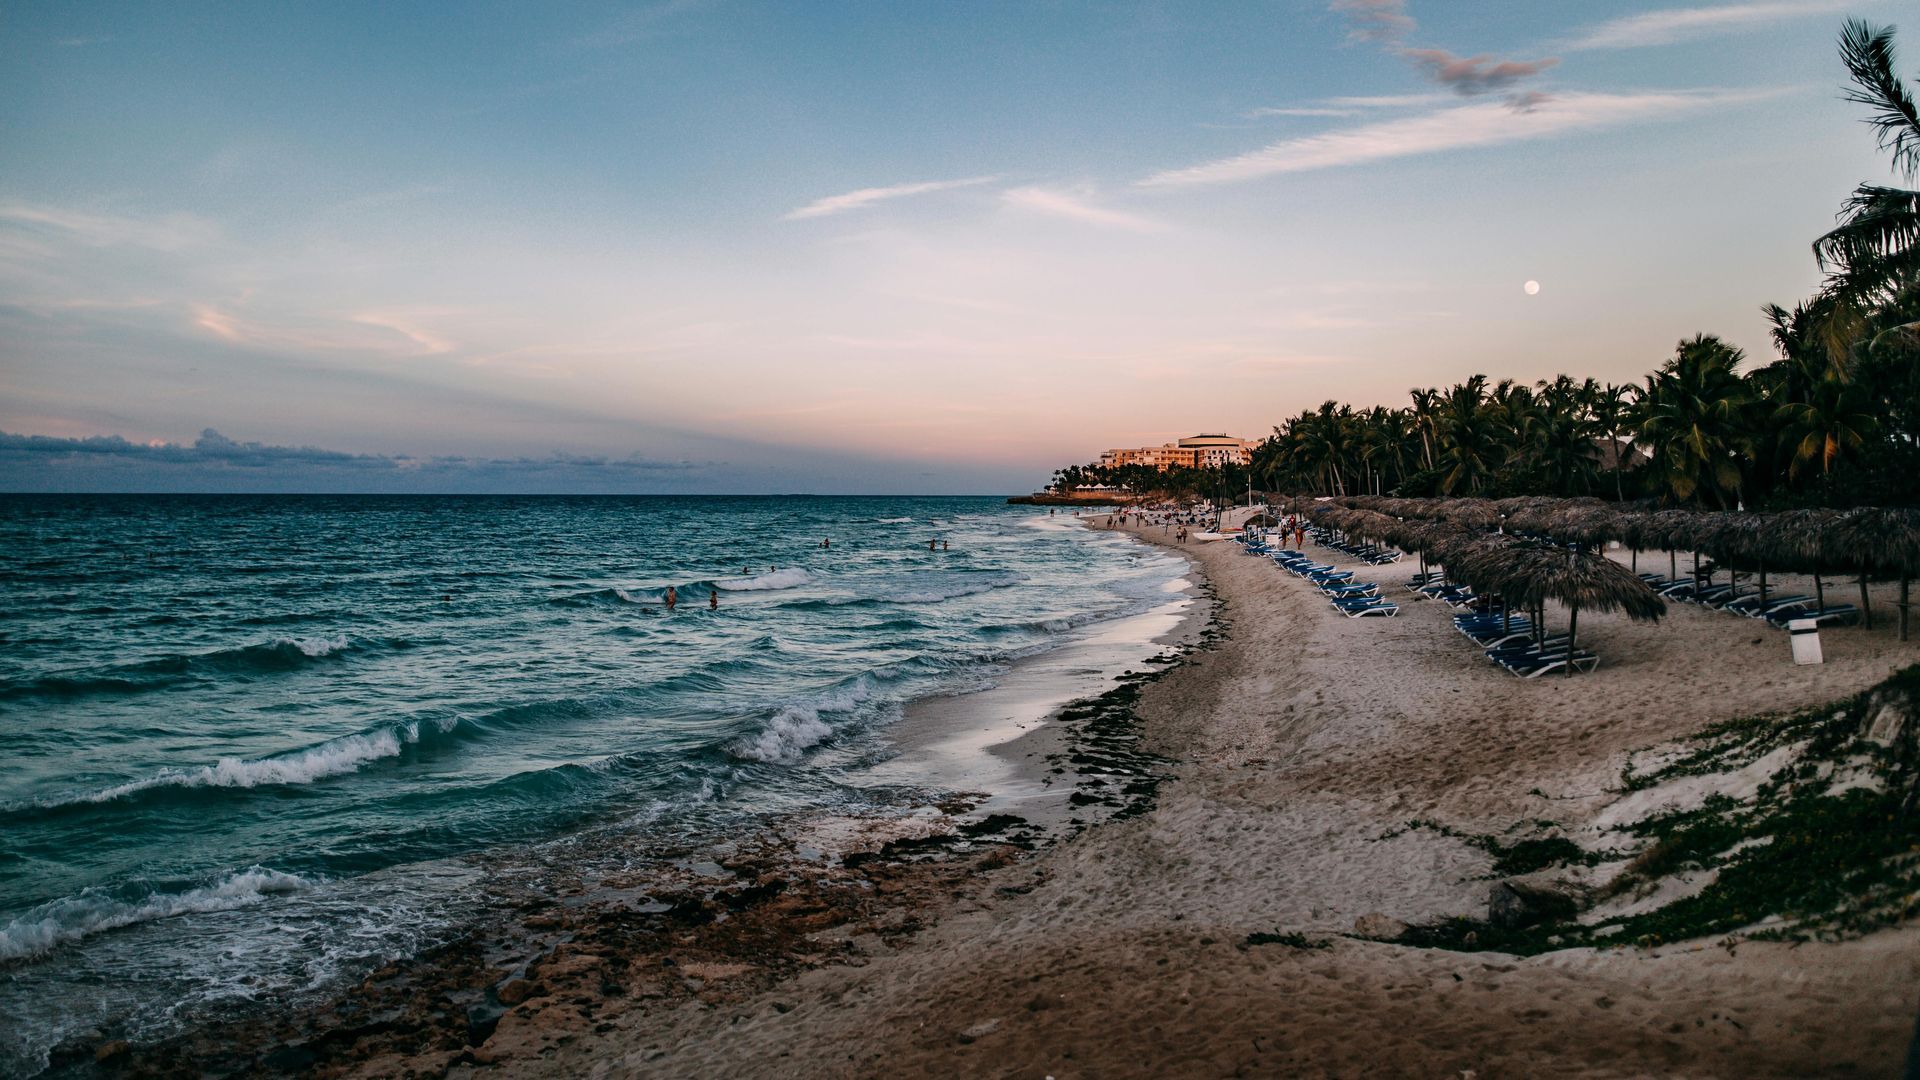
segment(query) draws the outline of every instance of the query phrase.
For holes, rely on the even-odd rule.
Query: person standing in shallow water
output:
[[[668,586],[665,593],[664,601],[665,605],[669,610],[673,610],[677,604],[677,594],[676,589],[672,586]]]
[[[717,588],[710,590],[710,610],[717,610],[718,604]]]

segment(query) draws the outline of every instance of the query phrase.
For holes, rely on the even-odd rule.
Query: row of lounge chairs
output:
[[[1398,614],[1398,605],[1381,597],[1379,586],[1374,583],[1356,581],[1354,573],[1320,562],[1298,550],[1269,547],[1262,538],[1248,537],[1244,541],[1248,552],[1270,558],[1279,566],[1306,580],[1322,593],[1336,611],[1347,617],[1391,617]],[[1350,549],[1343,546],[1337,549],[1377,565],[1393,561],[1383,549]],[[1372,554],[1362,557],[1358,550],[1369,550]],[[1392,552],[1396,559],[1400,553]]]
[[[1652,589],[1668,599],[1693,603],[1764,621],[1779,629],[1793,621],[1807,618],[1817,625],[1849,625],[1860,621],[1860,610],[1855,604],[1843,604],[1821,606],[1815,596],[1777,592],[1768,593],[1763,600],[1759,591],[1741,592],[1736,584],[1703,584],[1692,578],[1669,579],[1657,574],[1645,573],[1639,575]]]
[[[1567,635],[1545,635],[1526,614],[1508,614],[1496,599],[1478,596],[1469,588],[1448,582],[1442,569],[1414,575],[1405,586],[1416,595],[1441,601],[1460,613],[1453,618],[1454,627],[1476,644],[1491,661],[1518,677],[1534,678],[1553,672],[1589,672],[1598,667],[1599,657],[1591,651],[1572,649]]]
[[[1598,668],[1599,656],[1588,650],[1573,648],[1567,635],[1544,635],[1526,615],[1508,615],[1495,600],[1477,595],[1470,588],[1449,582],[1441,569],[1411,576],[1405,587],[1418,597],[1437,600],[1455,609],[1454,626],[1477,645],[1488,659],[1519,678],[1535,678],[1552,673],[1590,672]],[[1352,571],[1343,571],[1297,550],[1269,547],[1260,537],[1244,537],[1248,551],[1266,556],[1319,589],[1334,608],[1349,617],[1398,615],[1398,604],[1382,599],[1377,584],[1355,581]],[[1314,529],[1308,533],[1320,545],[1375,564],[1391,563],[1401,557],[1401,552],[1344,545],[1324,530]]]
[[[1578,672],[1591,672],[1600,664],[1597,654],[1587,650],[1572,648],[1568,635],[1546,635],[1525,615],[1509,616],[1495,605],[1454,616],[1454,626],[1482,649],[1488,659],[1518,677],[1534,678],[1553,672],[1565,673],[1569,667]]]

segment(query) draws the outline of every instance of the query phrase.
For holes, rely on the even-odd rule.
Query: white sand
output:
[[[1182,763],[1151,814],[1098,828],[1037,858],[988,875],[929,931],[856,967],[820,968],[743,1004],[621,1016],[607,1032],[506,1070],[571,1075],[835,1076],[940,1075],[1093,1077],[1274,1075],[1707,1076],[1898,1075],[1920,998],[1920,934],[1908,926],[1839,945],[1685,944],[1657,949],[1569,950],[1528,959],[1432,951],[1340,938],[1327,950],[1239,946],[1253,931],[1339,932],[1374,911],[1409,922],[1485,912],[1487,856],[1430,829],[1380,839],[1418,817],[1477,832],[1500,832],[1523,818],[1549,818],[1578,833],[1607,811],[1626,755],[1727,718],[1827,701],[1869,686],[1920,655],[1886,630],[1827,630],[1825,666],[1794,667],[1784,635],[1750,620],[1680,605],[1658,627],[1583,613],[1582,641],[1606,660],[1593,676],[1519,681],[1480,658],[1437,603],[1404,601],[1399,619],[1341,619],[1299,581],[1228,543],[1190,548],[1223,596],[1231,640],[1152,687],[1140,707],[1150,742]],[[1399,593],[1412,559],[1364,575]]]

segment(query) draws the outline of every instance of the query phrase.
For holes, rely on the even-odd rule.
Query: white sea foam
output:
[[[807,584],[813,580],[812,575],[800,568],[787,568],[750,577],[717,581],[715,585],[718,589],[728,591],[758,591],[790,588]]]
[[[292,646],[305,655],[311,658],[322,658],[345,650],[351,646],[350,639],[344,634],[324,637],[314,637],[295,639],[283,639],[284,643]]]
[[[204,787],[251,788],[266,785],[295,785],[356,771],[371,762],[400,755],[404,744],[418,741],[418,727],[414,725],[340,737],[288,755],[256,759],[223,758],[214,764],[182,769],[164,769],[153,776],[111,787],[84,797],[83,802],[105,802],[150,789],[164,787]]]
[[[230,875],[215,884],[179,893],[153,893],[135,903],[118,900],[93,887],[74,895],[40,904],[0,929],[0,962],[38,956],[62,944],[114,929],[189,913],[223,911],[257,903],[267,897],[309,889],[315,883],[299,876],[257,866]]]
[[[726,749],[737,758],[768,763],[788,764],[800,761],[808,750],[833,734],[833,729],[822,717],[822,713],[850,713],[872,697],[870,680],[863,677],[851,685],[834,690],[813,701],[791,703],[782,707],[754,734],[735,741]]]
[[[897,517],[891,518],[876,519],[878,524],[899,524],[910,523],[917,520],[911,517]]]

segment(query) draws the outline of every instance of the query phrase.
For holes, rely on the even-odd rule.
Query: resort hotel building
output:
[[[1221,434],[1199,434],[1159,446],[1107,450],[1101,454],[1098,464],[1103,467],[1145,465],[1164,470],[1171,467],[1208,468],[1250,463],[1252,452],[1258,443]]]

